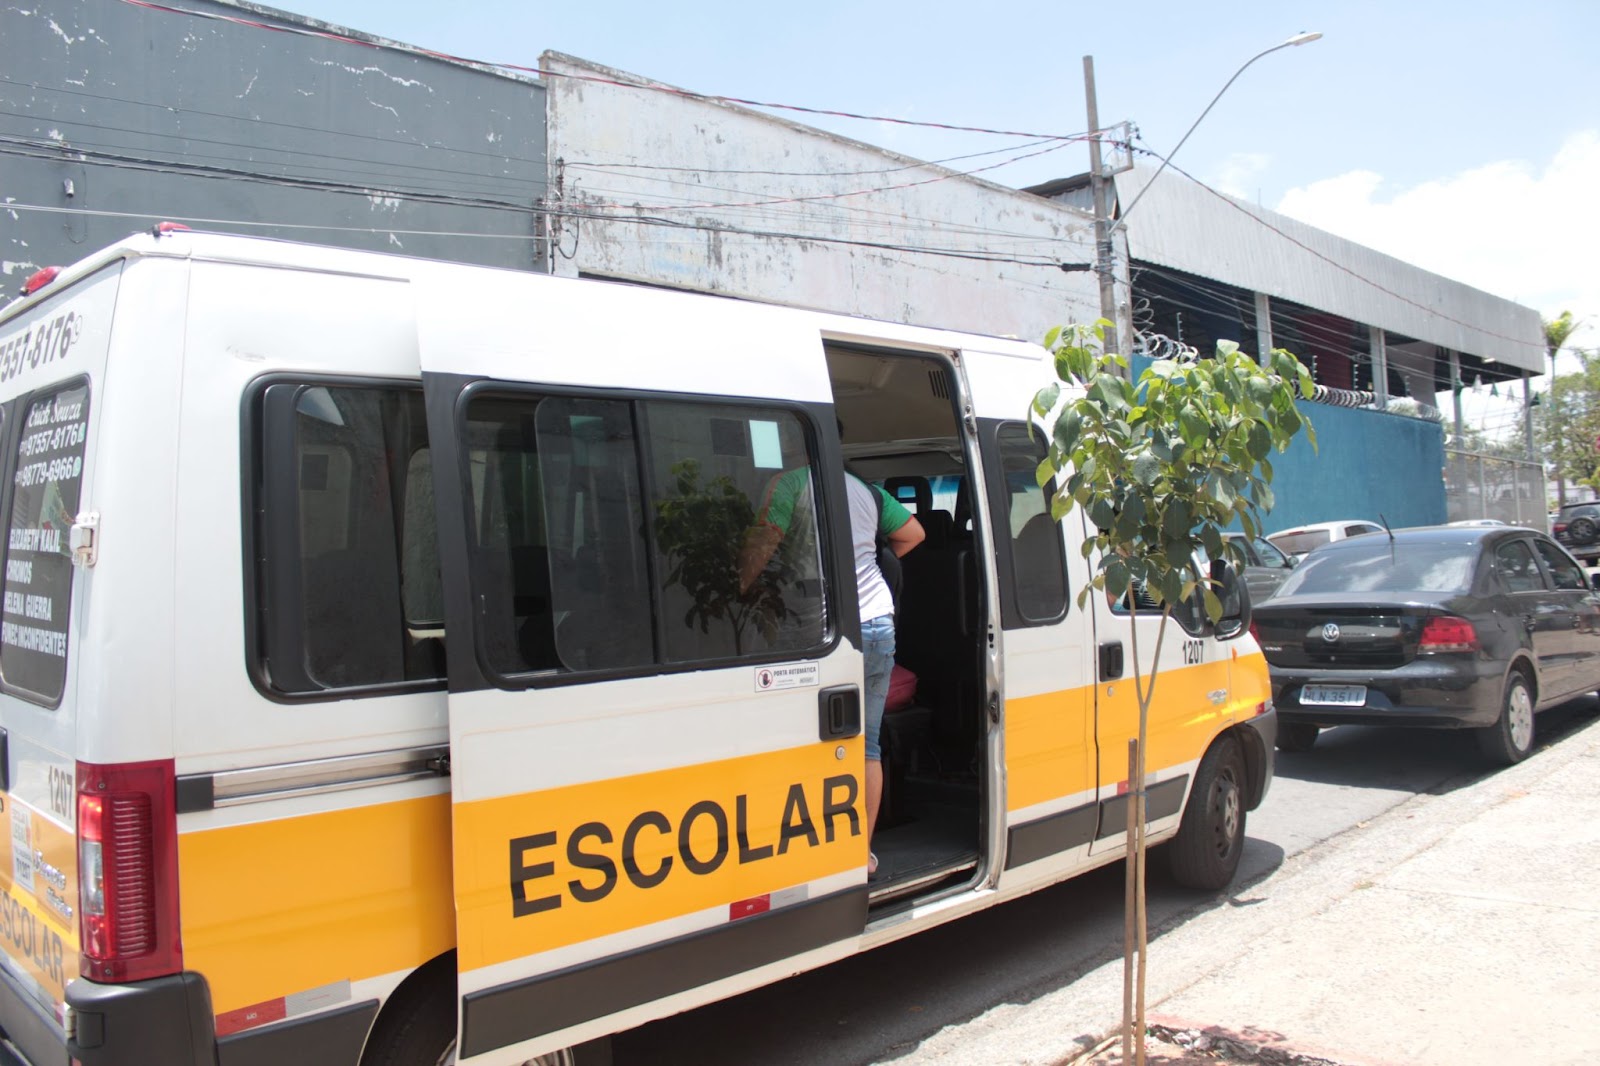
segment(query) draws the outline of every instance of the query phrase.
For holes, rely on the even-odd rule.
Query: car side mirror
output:
[[[1211,564],[1211,576],[1223,607],[1223,613],[1213,629],[1214,636],[1220,641],[1236,639],[1248,631],[1253,615],[1253,608],[1247,583],[1242,580],[1237,569],[1226,561],[1213,560]]]
[[[1589,575],[1589,585],[1592,590],[1600,591],[1600,570]]]

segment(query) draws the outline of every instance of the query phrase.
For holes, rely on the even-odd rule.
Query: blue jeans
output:
[[[893,615],[886,615],[863,623],[862,630],[865,659],[865,719],[866,759],[881,761],[880,735],[895,654],[895,629]]]

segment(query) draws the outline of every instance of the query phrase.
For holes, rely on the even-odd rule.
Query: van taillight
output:
[[[1418,652],[1455,652],[1475,650],[1479,645],[1474,625],[1466,619],[1454,616],[1435,616],[1427,619],[1420,634]]]
[[[54,281],[58,275],[61,268],[57,266],[49,266],[37,270],[24,281],[22,288],[22,296],[30,295]]]
[[[178,931],[176,820],[173,762],[163,761],[108,765],[77,763],[80,931],[80,974],[98,981],[127,982],[182,972],[182,954]]]

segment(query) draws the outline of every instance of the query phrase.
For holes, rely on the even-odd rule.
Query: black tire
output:
[[[1587,545],[1593,543],[1600,532],[1600,526],[1591,518],[1586,516],[1574,519],[1567,527],[1567,534],[1574,544]]]
[[[385,1005],[362,1054],[361,1066],[440,1066],[455,1062],[456,1008],[455,956],[452,952],[425,965],[403,983]],[[530,1060],[531,1066],[612,1066],[610,1038],[603,1038]]]
[[[1290,753],[1310,752],[1315,744],[1321,727],[1308,723],[1287,723],[1279,721],[1276,739],[1277,750]]]
[[[1246,820],[1246,765],[1238,744],[1232,737],[1220,737],[1201,760],[1177,834],[1168,847],[1168,859],[1173,878],[1184,887],[1209,891],[1221,890],[1231,883],[1237,871],[1244,845]]]
[[[1508,680],[1500,714],[1495,724],[1477,730],[1477,738],[1482,751],[1490,760],[1499,765],[1511,765],[1521,761],[1532,751],[1535,733],[1534,712],[1535,705],[1532,688],[1526,675],[1518,671]]]

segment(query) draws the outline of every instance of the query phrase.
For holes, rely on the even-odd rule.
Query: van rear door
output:
[[[78,973],[79,929],[75,695],[78,664],[87,651],[78,643],[89,595],[87,571],[73,565],[72,530],[81,510],[92,507],[95,435],[104,396],[100,394],[122,266],[120,259],[54,296],[0,321],[0,454],[5,457],[0,506],[5,521],[3,607],[0,638],[0,813],[6,827],[0,850],[0,1028],[36,1062],[64,1062],[61,1028],[66,986]]]
[[[469,289],[441,276],[419,316],[446,609],[461,1063],[513,1063],[771,980],[854,951],[865,923],[864,743],[859,726],[862,655],[837,633],[856,624],[842,477],[821,343],[799,315],[720,300],[546,278],[473,272]],[[617,326],[649,323],[638,335]]]

